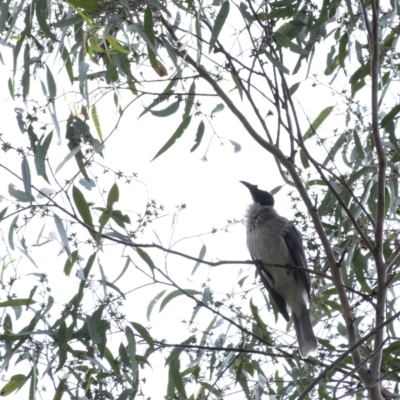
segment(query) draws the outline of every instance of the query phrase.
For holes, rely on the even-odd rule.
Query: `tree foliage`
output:
[[[3,396],[28,387],[29,397],[46,396],[40,382],[50,382],[49,398],[128,399],[147,395],[146,377],[163,373],[158,363],[165,363],[166,386],[157,388],[169,399],[194,399],[228,398],[239,392],[238,398],[359,398],[382,399],[398,395],[398,329],[399,207],[398,183],[400,152],[396,129],[400,108],[397,97],[399,9],[395,0],[380,5],[378,0],[353,2],[287,0],[269,1],[151,1],[119,0],[19,1],[4,0],[0,6],[1,61],[7,67],[9,98],[15,102],[15,117],[22,136],[4,128],[0,138],[5,161],[0,162],[8,188],[0,213],[2,245],[2,369],[16,371],[1,390]],[[278,312],[265,296],[257,298],[259,287],[253,273],[241,275],[234,295],[218,296],[211,280],[202,285],[196,275],[198,268],[251,263],[247,261],[208,261],[205,245],[197,256],[145,240],[147,227],[165,211],[159,203],[149,200],[141,213],[127,212],[118,206],[137,177],[108,167],[104,153],[122,118],[129,118],[132,109],[140,110],[139,118],[164,119],[175,124],[169,139],[154,140],[153,160],[176,151],[177,140],[191,132],[193,138],[190,153],[210,148],[213,138],[232,145],[236,153],[242,148],[227,131],[222,138],[213,129],[214,114],[224,112],[275,161],[295,210],[295,222],[303,233],[313,281],[312,315],[320,346],[317,356],[301,361],[294,346],[291,322],[283,330],[264,322],[260,309],[264,303],[277,320]],[[175,342],[158,340],[144,322],[131,321],[120,311],[125,304],[135,304],[149,321],[171,304],[191,304]],[[68,301],[60,300],[35,259],[44,256],[68,277],[76,274],[78,284],[68,289]],[[107,100],[120,114],[113,130],[104,132],[99,106]],[[189,288],[169,262],[170,257],[195,263]],[[146,304],[132,301],[131,292],[150,286],[155,296]],[[115,248],[124,259],[122,270],[116,273],[115,262]],[[125,277],[134,269],[137,281],[128,286]],[[175,213],[175,221],[184,208],[182,204]],[[25,284],[14,295],[19,280]],[[246,300],[238,305],[240,290]],[[200,310],[207,311],[208,319],[201,316]]]

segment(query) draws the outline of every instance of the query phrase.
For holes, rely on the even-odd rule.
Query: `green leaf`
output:
[[[57,167],[55,170],[54,175],[56,175],[69,160],[74,157],[80,152],[81,148],[80,144],[75,147],[75,145],[73,148],[63,160]]]
[[[392,121],[396,115],[400,112],[400,104],[398,105],[397,105],[393,108],[391,110],[381,121],[381,127],[384,128],[388,125],[388,123]]]
[[[300,82],[293,84],[290,88],[289,90],[291,95],[292,95],[298,90],[300,83]]]
[[[250,308],[255,321],[257,325],[260,330],[262,338],[263,338],[268,341],[271,339],[266,326],[260,317],[258,311],[258,307],[254,305],[252,299],[250,301]]]
[[[347,138],[346,139],[346,134],[341,134],[338,139],[329,151],[327,156],[323,163],[323,165],[326,165],[329,161],[333,160],[338,150],[340,150],[342,147],[346,142]]]
[[[179,394],[181,399],[187,399],[187,397],[181,374],[180,373],[180,363],[179,359],[176,359],[170,363],[169,366],[169,377],[170,381],[172,379],[173,383]]]
[[[181,101],[176,101],[164,109],[160,110],[150,110],[150,112],[153,116],[160,117],[166,117],[171,115],[178,111]]]
[[[62,400],[63,395],[67,390],[68,388],[67,379],[65,378],[61,379],[60,379],[59,383],[56,389],[55,394],[53,398],[53,400]]]
[[[306,154],[303,150],[304,149],[300,149],[300,159],[302,164],[305,169],[309,168],[310,166],[308,158]]]
[[[56,36],[52,33],[48,24],[47,25],[48,11],[48,4],[47,0],[37,0],[36,5],[36,15],[38,23],[41,29],[45,35],[55,41],[57,41],[57,40]]]
[[[69,3],[76,7],[81,8],[82,8],[87,11],[100,11],[100,1],[96,0],[69,0]]]
[[[146,316],[148,321],[150,321],[150,317],[153,309],[155,305],[161,297],[165,294],[166,290],[161,291],[163,292],[158,293],[148,305],[147,310]]]
[[[109,192],[107,199],[107,205],[113,206],[114,204],[115,203],[119,201],[119,189],[117,184],[115,183],[114,183]]]
[[[184,292],[180,290],[176,290],[170,293],[165,297],[161,303],[159,310],[161,312],[170,301],[179,296],[184,295],[187,293],[194,296],[194,295],[198,295],[202,293],[198,291],[191,289],[184,289],[185,293]]]
[[[189,116],[189,117],[182,121],[180,125],[179,125],[177,129],[171,137],[165,144],[157,153],[151,161],[153,161],[170,148],[176,141],[176,140],[180,138],[190,124],[192,116]]]
[[[194,79],[189,89],[189,94],[186,101],[184,113],[182,117],[183,120],[187,118],[189,116],[194,103],[196,87]]]
[[[136,343],[134,334],[130,327],[126,326],[125,331],[126,337],[128,342],[127,351],[131,364],[132,376],[134,381],[136,382],[137,378],[138,371],[138,367],[136,359]]]
[[[194,152],[199,146],[201,143],[205,130],[205,125],[203,121],[203,120],[199,123],[196,134],[195,143],[193,147],[191,148],[190,152]]]
[[[31,176],[30,172],[29,163],[26,157],[25,156],[22,160],[21,166],[24,188],[27,199],[31,200],[30,201],[30,204],[32,204],[32,198],[33,198],[31,190]]]
[[[65,249],[67,253],[69,258],[71,259],[71,255],[68,238],[67,234],[64,227],[63,223],[59,217],[57,216],[59,215],[54,214],[54,218],[57,229],[58,232],[60,236]]]
[[[371,293],[371,289],[366,280],[366,276],[368,276],[368,262],[367,258],[363,255],[359,249],[357,249],[359,248],[355,249],[353,257],[352,262],[355,272],[356,277],[358,282],[361,286],[364,291],[368,293]]]
[[[206,246],[203,244],[200,251],[198,258],[199,260],[203,260],[206,253]],[[198,268],[200,264],[200,261],[197,261],[192,271],[191,275],[195,275],[194,274]]]
[[[75,186],[73,186],[73,199],[79,213],[86,225],[87,225],[92,228],[94,228],[93,222],[90,210],[85,198],[80,190]]]
[[[368,174],[376,174],[378,170],[378,167],[375,165],[365,165],[367,166],[363,167],[353,174],[353,176],[352,174],[347,182],[347,183],[350,187],[354,182],[357,182],[360,177],[364,175],[366,176]]]
[[[306,132],[303,136],[304,141],[315,134],[317,130],[320,126],[331,113],[334,108],[334,106],[329,106],[331,107],[327,107],[320,112],[320,113],[310,126]]]
[[[285,67],[282,63],[270,54],[269,52],[265,51],[264,52],[265,54],[269,60],[277,69],[286,74],[290,74],[290,73],[289,69]]]
[[[154,342],[149,332],[145,327],[138,323],[134,322],[130,322],[134,328],[142,337],[148,344],[150,349],[153,350],[154,348]]]
[[[26,382],[27,378],[26,376],[21,374],[17,374],[17,375],[12,376],[9,382],[5,385],[3,387],[0,391],[0,395],[2,396],[6,396],[13,392],[14,391],[21,388],[24,384]]]
[[[339,53],[338,57],[341,68],[345,68],[345,60],[347,56],[348,52],[347,53],[347,48],[349,37],[348,33],[346,31],[342,36],[339,43]]]
[[[9,78],[8,83],[8,87],[10,95],[11,96],[13,100],[15,100],[14,87],[13,82],[11,78]],[[1,16],[1,11],[0,13],[0,18]]]
[[[46,66],[46,71],[47,85],[49,92],[49,94],[52,99],[56,98],[57,94],[57,87],[53,76],[51,71],[47,65]]]
[[[21,298],[23,299],[12,299],[2,302],[0,302],[0,307],[7,307],[28,306],[36,303],[34,300],[30,299],[25,299]]]
[[[222,29],[229,14],[230,8],[230,4],[229,0],[226,0],[222,5],[220,9],[214,22],[214,25],[212,29],[210,41],[209,52],[210,54],[218,39],[220,33]]]
[[[8,207],[5,207],[0,213],[0,222],[2,221],[5,216],[6,213],[8,209]]]
[[[72,259],[68,258],[67,259],[64,266],[64,274],[67,276],[69,276],[71,272],[72,268],[76,261],[78,257],[78,250],[76,250],[71,253],[71,258]]]
[[[146,263],[150,268],[154,278],[154,272],[155,266],[150,256],[145,251],[140,248],[138,248],[136,249],[138,254]]]
[[[10,246],[12,250],[15,250],[14,245],[13,237],[15,229],[19,215],[18,213],[14,218],[10,225],[8,236],[8,241]]]
[[[162,102],[166,100],[172,95],[174,94],[174,90],[172,90],[173,86],[175,86],[177,81],[173,79],[171,79],[171,80],[166,87],[160,96],[155,100],[147,107],[145,109],[139,116],[138,118],[140,118],[154,107]]]
[[[103,307],[101,307],[94,311],[94,312],[90,317],[88,321],[88,328],[91,340],[92,340],[93,344],[99,344],[101,341],[101,337],[98,331],[102,320]]]
[[[241,84],[237,76],[233,74],[231,74],[231,76],[235,84],[235,88],[237,88],[238,89],[241,100],[243,101],[243,89]]]
[[[152,67],[159,76],[162,77],[168,75],[166,68],[164,66],[156,57],[155,51],[152,50],[155,48],[155,38],[153,20],[151,9],[149,4],[145,10],[144,19],[144,31],[150,42],[153,46],[147,46],[149,60]]]
[[[284,34],[279,32],[274,32],[274,37],[276,41],[279,46],[288,48],[293,52],[302,55],[308,55],[309,51],[294,43],[285,35]]]
[[[30,202],[34,201],[34,198],[32,194],[31,197],[27,197],[26,193],[23,191],[16,189],[14,184],[9,184],[8,189],[9,194],[21,202]]]

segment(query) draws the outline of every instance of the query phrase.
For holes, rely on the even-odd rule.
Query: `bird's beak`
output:
[[[258,185],[254,185],[249,183],[245,181],[240,181],[240,183],[241,183],[247,187],[250,191],[251,192],[255,189],[259,188],[258,187]]]

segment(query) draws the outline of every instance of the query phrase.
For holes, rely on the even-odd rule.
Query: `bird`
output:
[[[303,246],[301,234],[292,222],[278,214],[274,207],[274,197],[269,192],[258,189],[258,185],[254,185],[244,181],[239,181],[248,188],[253,200],[253,204],[249,205],[246,215],[247,241],[247,246],[251,256],[257,267],[262,282],[279,311],[285,320],[289,322],[289,313],[291,313],[297,338],[300,356],[306,358],[317,351],[318,345],[317,340],[314,334],[307,307],[307,297],[310,301],[310,280],[308,272],[292,266],[307,268],[307,263]],[[263,264],[279,264],[288,268],[269,267]]]

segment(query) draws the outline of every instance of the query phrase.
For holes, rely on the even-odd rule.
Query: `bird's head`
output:
[[[254,202],[263,206],[269,206],[273,207],[274,205],[274,198],[269,192],[258,189],[258,185],[253,185],[249,183],[244,181],[239,181],[248,188],[252,196]]]

